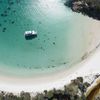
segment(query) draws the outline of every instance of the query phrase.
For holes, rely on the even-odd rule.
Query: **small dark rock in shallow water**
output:
[[[71,8],[73,11],[84,14],[84,15],[88,15],[88,16],[98,20],[100,20],[100,0],[66,0],[65,5]]]
[[[2,17],[5,15],[1,14]]]
[[[0,3],[2,3],[2,0],[0,0]]]
[[[6,30],[6,27],[4,27],[3,30]]]
[[[16,11],[17,10],[13,10],[14,14]]]
[[[5,14],[4,14],[5,17],[9,15]]]
[[[13,24],[16,22],[14,21],[10,22]]]
[[[10,5],[13,5],[15,3],[11,1],[12,2],[7,3]]]
[[[6,27],[4,27],[2,31],[3,32],[7,31],[6,30]]]
[[[53,42],[53,45],[55,45],[55,42]]]
[[[4,12],[5,13],[7,13],[6,9]]]
[[[8,20],[4,20],[5,24],[7,21]]]
[[[5,13],[0,15],[3,17],[6,17],[8,15]]]
[[[12,8],[9,7],[6,9],[10,10]]]

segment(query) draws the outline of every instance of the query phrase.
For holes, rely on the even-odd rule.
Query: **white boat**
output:
[[[26,39],[32,39],[36,37],[37,37],[37,32],[33,30],[34,31],[25,31],[25,33],[24,34]]]

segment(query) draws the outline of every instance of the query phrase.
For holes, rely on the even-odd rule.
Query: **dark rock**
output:
[[[16,22],[14,21],[10,22],[13,24]]]
[[[9,7],[6,9],[10,10],[12,8]]]
[[[2,32],[5,32],[6,31],[6,27],[5,26],[2,30]]]
[[[55,42],[53,42],[53,45],[55,45]]]
[[[100,20],[100,0],[68,0],[70,1],[66,1],[65,4],[65,5],[69,7],[74,11],[80,13],[81,13],[88,16],[93,18],[96,19]]]

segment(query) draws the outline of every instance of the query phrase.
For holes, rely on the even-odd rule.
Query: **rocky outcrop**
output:
[[[94,80],[93,84],[89,87],[86,93],[87,100],[100,100],[100,76],[95,80]]]
[[[96,19],[100,20],[100,0],[68,0],[70,1],[67,0],[65,3],[66,6],[70,7],[73,11],[84,14],[84,15],[88,15],[88,16],[93,18]]]

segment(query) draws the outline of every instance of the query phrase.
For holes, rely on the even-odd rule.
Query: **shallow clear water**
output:
[[[73,13],[69,8],[65,7],[62,1],[60,0],[17,0],[19,2],[15,2],[17,1],[15,0],[11,0],[12,3],[9,4],[8,0],[3,0],[1,1],[0,2],[0,66],[1,64],[0,69],[1,73],[3,73],[11,75],[20,75],[25,76],[35,74],[51,72],[54,72],[63,68],[68,68],[73,64],[80,60],[80,59],[84,53],[86,46],[84,46],[85,37],[83,33],[82,34],[80,29],[84,23],[80,25],[80,22],[78,22],[78,18],[82,15]],[[38,32],[38,37],[32,40],[25,40],[24,33],[24,32],[29,30],[34,30]],[[77,23],[77,27],[76,25],[75,23]]]

